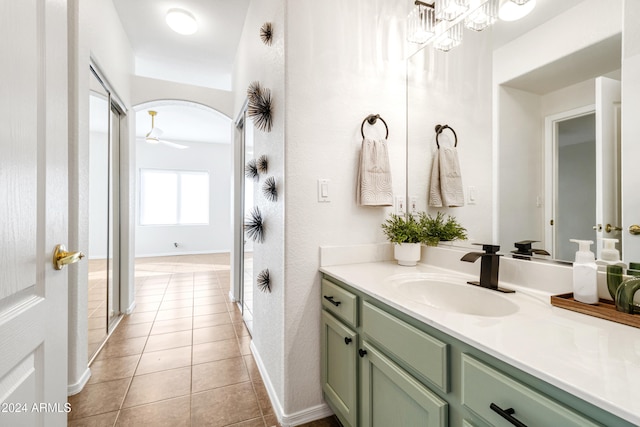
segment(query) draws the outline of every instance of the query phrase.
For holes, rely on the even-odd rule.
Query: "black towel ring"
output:
[[[385,125],[386,130],[386,134],[385,139],[387,139],[389,134],[389,130],[387,125],[386,123],[379,114],[373,115],[374,114],[367,116],[363,121],[361,127],[361,134],[364,140],[365,136],[364,135],[364,130],[363,130],[365,122],[368,122],[371,126],[375,125],[378,119]]]
[[[455,138],[454,148],[455,147],[457,147],[457,135],[454,130],[453,128],[452,128],[448,125],[441,125],[439,124],[435,126],[436,137],[436,141],[438,149],[440,148],[439,142],[438,139],[439,135],[446,129],[450,129],[453,134]]]

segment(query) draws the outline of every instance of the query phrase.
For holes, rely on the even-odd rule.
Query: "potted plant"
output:
[[[381,226],[384,233],[390,242],[394,244],[394,256],[399,265],[408,266],[415,266],[420,257],[420,252],[421,244],[424,240],[424,230],[414,216],[410,215],[406,217],[394,214],[390,214],[389,218]]]
[[[463,240],[467,238],[467,230],[457,221],[455,217],[439,212],[433,218],[429,213],[421,212],[418,219],[418,223],[424,234],[423,242],[430,246],[437,246],[440,241],[446,241]]]

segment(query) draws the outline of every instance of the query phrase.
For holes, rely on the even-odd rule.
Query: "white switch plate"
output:
[[[329,193],[330,180],[328,179],[318,179],[318,202],[324,203],[326,202],[330,202],[330,191]]]
[[[468,186],[468,204],[476,204],[478,196],[477,195],[477,191],[475,186]]]
[[[409,208],[409,212],[412,214],[417,214],[417,197],[413,196],[411,196],[410,199]]]
[[[401,216],[405,215],[406,211],[406,202],[405,197],[401,196],[396,196],[395,199],[395,211],[396,215],[400,215]]]

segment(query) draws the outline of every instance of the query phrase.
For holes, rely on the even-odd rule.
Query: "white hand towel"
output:
[[[360,155],[357,182],[356,197],[358,205],[367,206],[393,206],[393,201],[392,182],[388,154],[388,150],[386,140],[373,140],[365,138],[363,140]]]
[[[429,192],[429,206],[436,207],[455,207],[464,206],[464,196],[460,168],[456,147],[443,147],[441,146],[434,157],[431,176],[431,180]]]

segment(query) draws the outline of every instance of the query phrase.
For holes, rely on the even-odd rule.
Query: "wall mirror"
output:
[[[534,247],[547,250],[553,260],[572,261],[577,247],[568,238],[588,239],[597,243],[591,249],[599,251],[601,238],[623,239],[629,224],[622,224],[623,207],[619,183],[624,179],[621,166],[621,112],[622,2],[614,2],[611,8],[598,10],[596,2],[590,0],[559,2],[540,0],[540,13],[516,22],[500,22],[484,32],[465,31],[461,45],[445,53],[428,44],[411,56],[407,63],[407,124],[408,180],[407,197],[417,201],[418,210],[443,211],[455,216],[466,226],[472,241],[498,243],[504,254],[514,250],[516,241],[535,240]],[[456,129],[466,205],[458,208],[435,208],[427,206],[427,191],[433,157],[437,149],[433,127],[437,124],[448,124]],[[640,259],[640,254],[624,253],[625,261]]]

